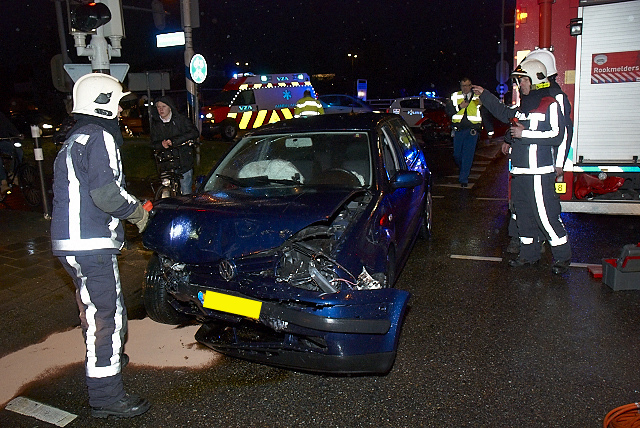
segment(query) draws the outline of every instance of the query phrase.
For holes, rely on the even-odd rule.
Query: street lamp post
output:
[[[354,89],[355,87],[355,78],[354,67],[354,63],[355,59],[359,56],[356,54],[348,53],[348,56],[351,60],[351,76],[352,80],[354,83]]]
[[[348,53],[348,56],[351,60],[351,67],[352,77],[354,74],[354,61],[357,57],[358,55],[356,54]]]

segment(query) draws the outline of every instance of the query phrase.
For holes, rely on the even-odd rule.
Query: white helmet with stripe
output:
[[[523,61],[511,74],[511,78],[528,77],[531,82],[531,89],[534,90],[548,86],[547,72],[546,68],[542,62],[538,60],[533,59],[531,60]]]
[[[522,62],[534,59],[539,61],[543,63],[546,68],[547,72],[547,77],[557,75],[556,60],[554,55],[551,51],[544,49],[537,49],[532,51],[526,56]]]
[[[79,78],[73,88],[73,108],[72,113],[79,113],[109,119],[117,118],[118,112],[118,105],[121,99],[131,92],[124,92],[121,83],[113,76],[101,73],[89,73]]]

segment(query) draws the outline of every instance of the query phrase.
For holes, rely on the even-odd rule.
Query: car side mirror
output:
[[[423,175],[416,171],[399,171],[393,178],[391,181],[391,185],[393,189],[404,188],[412,188],[421,185],[424,181]]]

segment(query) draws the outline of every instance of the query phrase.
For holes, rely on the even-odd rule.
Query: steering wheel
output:
[[[356,175],[352,172],[343,168],[331,168],[323,171],[316,181],[317,184],[337,185],[347,187],[360,187],[361,185],[360,181]]]

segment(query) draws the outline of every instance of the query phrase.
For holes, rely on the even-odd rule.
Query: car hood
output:
[[[309,190],[300,192],[293,188],[274,190],[281,193],[256,194],[250,190],[201,194],[155,201],[151,219],[143,236],[143,243],[146,248],[156,251],[176,261],[184,263],[212,263],[224,258],[228,259],[245,256],[280,246],[295,233],[312,224],[327,221],[358,191],[336,189],[328,191]]]

